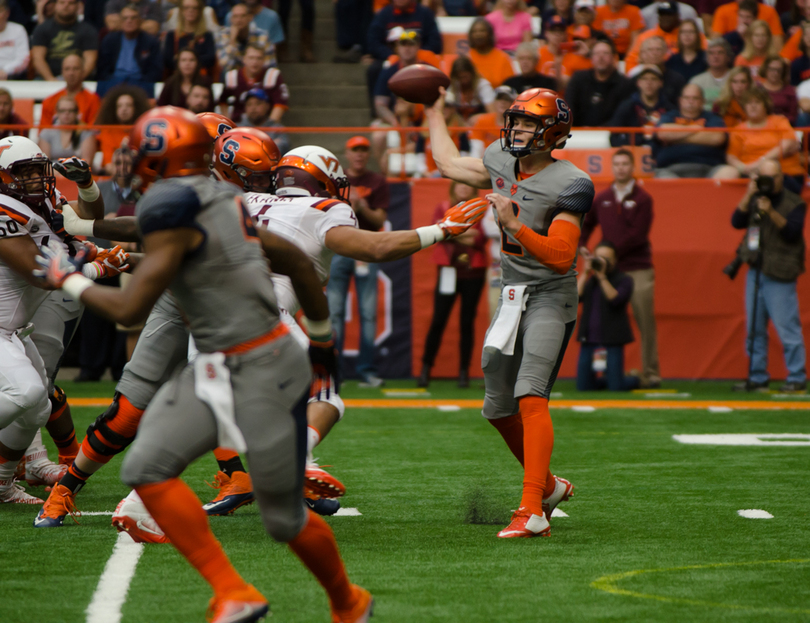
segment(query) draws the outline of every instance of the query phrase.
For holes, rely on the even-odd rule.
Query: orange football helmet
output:
[[[281,157],[279,150],[273,140],[266,133],[254,128],[247,127],[232,129],[219,136],[214,143],[213,152],[213,174],[220,180],[230,182],[249,192],[273,192],[274,171]]]
[[[213,112],[205,112],[197,114],[197,117],[204,125],[210,136],[213,142],[224,133],[236,127],[236,124],[231,120],[223,115]]]
[[[511,106],[504,114],[504,127],[501,131],[501,148],[518,158],[534,153],[548,152],[554,149],[562,148],[569,137],[572,125],[572,113],[565,100],[552,90],[535,88],[524,91],[516,98]],[[519,131],[514,128],[516,118],[521,116],[528,118],[538,123],[533,135],[529,140],[520,137],[516,142],[516,133]],[[524,131],[519,132],[524,135],[528,133]]]
[[[145,188],[158,178],[179,177],[193,175],[207,175],[210,156],[211,139],[205,127],[194,114],[184,109],[171,106],[154,108],[139,117],[130,133],[129,146],[134,153],[133,174],[141,178],[141,187]]]

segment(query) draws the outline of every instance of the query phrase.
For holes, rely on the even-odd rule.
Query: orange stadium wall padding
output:
[[[638,182],[653,196],[655,216],[651,234],[656,278],[655,304],[661,372],[665,378],[746,378],[748,362],[745,347],[744,289],[746,268],[741,270],[736,280],[731,281],[721,271],[733,257],[743,233],[731,227],[730,218],[745,189],[745,181],[719,183],[709,180],[651,180]],[[412,267],[412,334],[413,374],[419,374],[424,343],[432,313],[436,268],[427,249],[414,256]],[[414,227],[429,224],[436,205],[448,197],[449,181],[431,179],[412,182],[412,222]],[[458,302],[447,328],[433,371],[434,377],[456,377],[458,373]],[[476,324],[475,345],[470,375],[481,376],[480,353],[489,316],[486,293],[482,298]],[[810,277],[805,274],[798,281],[800,306],[806,344],[810,335]],[[772,379],[786,378],[781,345],[771,326],[769,360]],[[573,336],[561,369],[560,377],[574,378],[579,348]],[[637,341],[626,348],[626,366],[628,370],[641,368]],[[608,188],[608,182],[596,182],[596,193]],[[600,240],[598,229],[591,238],[590,247]],[[806,224],[805,239],[810,229]]]

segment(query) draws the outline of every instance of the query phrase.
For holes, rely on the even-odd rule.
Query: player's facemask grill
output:
[[[546,134],[556,126],[559,122],[555,116],[538,116],[521,112],[507,111],[504,115],[505,126],[501,130],[500,144],[502,150],[508,152],[516,158],[521,158],[534,153],[546,152],[563,147],[569,136],[567,133],[552,142],[546,140]],[[523,144],[515,145],[515,136],[518,131],[523,137],[528,136],[528,132],[524,130],[516,130],[514,126],[518,117],[527,118],[538,124],[530,140],[523,139]]]
[[[34,208],[53,195],[56,182],[52,165],[49,159],[44,156],[18,160],[10,167],[0,173],[0,187],[2,191]],[[28,174],[24,180],[21,174],[22,170],[37,167],[40,171],[38,175],[32,176]]]

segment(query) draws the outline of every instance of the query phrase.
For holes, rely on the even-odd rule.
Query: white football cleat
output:
[[[30,449],[25,456],[25,480],[29,486],[52,486],[59,482],[62,477],[68,472],[69,465],[52,463],[48,458],[47,451],[44,446],[38,446]]]
[[[151,516],[137,493],[133,491],[117,505],[112,517],[112,525],[120,532],[127,532],[135,542],[144,543],[170,543],[169,539]]]
[[[551,518],[553,512],[559,503],[569,500],[574,494],[575,487],[568,480],[554,476],[556,482],[554,492],[548,497],[543,499],[542,506],[546,518]]]
[[[15,484],[13,478],[6,480],[0,480],[0,503],[32,504],[44,504],[44,501],[36,497],[30,495],[25,492],[22,486]]]

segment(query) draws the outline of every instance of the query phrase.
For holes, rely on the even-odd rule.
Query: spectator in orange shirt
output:
[[[639,64],[639,54],[643,41],[653,37],[661,37],[666,42],[670,53],[676,53],[678,49],[678,37],[680,22],[680,18],[676,1],[658,2],[658,10],[659,22],[657,27],[647,30],[636,37],[625,59],[625,71],[628,73]],[[705,37],[701,37],[701,49],[705,48]]]
[[[607,4],[596,8],[596,16],[593,26],[597,29],[606,32],[612,39],[619,55],[623,58],[631,47],[635,39],[644,29],[645,23],[638,7],[627,4],[626,0],[608,0]]]
[[[722,116],[727,127],[733,127],[745,121],[747,117],[741,99],[744,94],[753,87],[753,79],[749,70],[744,67],[735,67],[730,72],[718,98],[711,110]]]
[[[494,29],[486,19],[480,17],[475,19],[470,28],[468,38],[470,47],[469,57],[482,77],[486,79],[494,87],[500,86],[506,79],[514,75],[511,59],[507,53],[495,47]]]
[[[793,86],[797,86],[802,82],[810,78],[810,22],[805,22],[799,32],[802,36],[799,44],[800,56],[790,61],[790,82]],[[783,51],[780,56],[787,59]]]
[[[738,0],[719,7],[715,10],[711,29],[714,34],[721,36],[729,32],[734,31],[737,27],[739,4]],[[758,7],[757,20],[766,22],[770,32],[777,40],[780,47],[782,42],[783,31],[779,16],[775,9],[763,3],[758,3]]]
[[[800,191],[805,172],[799,160],[799,143],[796,139],[793,128],[784,116],[772,114],[772,103],[768,94],[758,88],[752,88],[743,95],[742,101],[748,120],[736,126],[730,135],[727,156],[728,165],[724,168],[722,176],[719,172],[715,177],[735,178],[748,177],[755,172],[763,161],[770,159],[779,159],[787,181],[791,178],[790,186],[792,190],[796,188]],[[756,129],[761,131],[746,131]]]
[[[41,127],[51,127],[54,122],[58,101],[65,96],[71,96],[79,107],[79,121],[89,125],[93,124],[99,109],[101,100],[97,94],[84,88],[83,82],[84,70],[84,60],[82,56],[77,54],[70,54],[63,59],[62,66],[62,75],[66,83],[65,87],[43,101],[41,112]]]
[[[486,148],[492,143],[500,139],[500,130],[504,125],[504,114],[518,96],[518,92],[507,86],[501,86],[495,89],[495,110],[489,113],[478,115],[473,124],[470,133],[470,156],[474,158],[482,158]]]
[[[756,76],[758,70],[767,56],[778,54],[779,48],[775,39],[771,33],[768,23],[758,20],[753,22],[746,32],[744,38],[745,42],[745,46],[743,50],[737,57],[734,64],[738,66],[748,67],[752,74],[752,76]]]
[[[756,19],[759,3],[755,0],[741,0],[739,4],[737,25],[736,29],[721,36],[731,45],[735,57],[742,52],[745,45],[745,35],[751,25]]]
[[[564,92],[568,81],[575,72],[591,68],[592,64],[589,57],[591,45],[596,41],[591,37],[592,31],[588,26],[578,26],[575,40],[571,42],[567,41],[567,23],[555,16],[548,25],[546,36],[548,43],[539,49],[539,58],[537,69],[539,73],[556,78],[558,82],[558,92]]]
[[[810,4],[803,1],[792,1],[790,10],[785,12],[780,15],[780,20],[784,33],[784,37],[792,37],[797,31],[801,30],[802,24],[806,21],[810,20]]]
[[[150,108],[149,101],[145,92],[138,87],[126,84],[122,84],[114,87],[108,91],[101,103],[100,109],[95,121],[95,125],[106,126],[121,126],[106,128],[99,131],[97,137],[97,150],[102,151],[103,156],[102,165],[107,175],[113,175],[115,169],[112,163],[113,154],[121,145],[123,139],[129,136],[130,130],[136,119]]]

